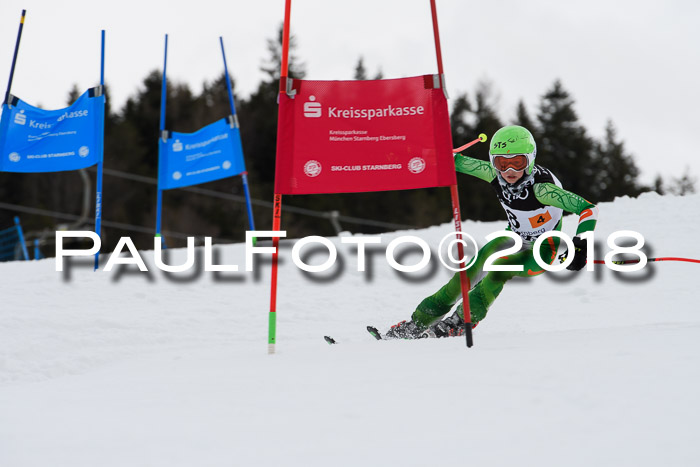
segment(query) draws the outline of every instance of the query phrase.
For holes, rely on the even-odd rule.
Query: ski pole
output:
[[[682,262],[687,262],[696,263],[700,264],[700,259],[696,259],[676,257],[659,257],[657,258],[647,258],[647,262],[677,261]],[[637,258],[632,260],[622,260],[612,261],[612,263],[617,265],[636,264],[640,262]],[[566,260],[566,256],[560,254],[560,263],[562,263]],[[605,261],[601,260],[594,260],[594,264],[605,264]]]
[[[481,133],[478,138],[458,148],[451,150],[454,152],[452,153],[457,153],[466,149],[470,147],[479,142],[484,142],[487,140],[487,136],[483,133]]]
[[[657,258],[648,258],[647,262],[675,261],[698,263],[700,264],[700,260],[696,259],[685,258],[673,257],[661,257]],[[630,264],[635,264],[640,262],[640,260],[621,260],[617,261],[612,261],[613,264],[621,265]],[[595,260],[593,264],[605,264],[605,261],[599,260]]]

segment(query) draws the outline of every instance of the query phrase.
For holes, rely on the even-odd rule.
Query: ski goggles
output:
[[[517,154],[513,155],[498,155],[492,156],[493,165],[496,170],[500,172],[505,172],[509,170],[520,171],[525,169],[528,165],[528,159],[526,155],[522,154]]]

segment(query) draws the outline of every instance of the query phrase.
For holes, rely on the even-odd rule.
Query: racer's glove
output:
[[[573,261],[567,266],[566,270],[578,271],[582,269],[586,264],[587,254],[587,242],[576,235],[572,240],[574,246],[573,257]],[[568,250],[564,254],[560,256],[560,261],[563,262],[567,259],[568,255],[570,254]]]

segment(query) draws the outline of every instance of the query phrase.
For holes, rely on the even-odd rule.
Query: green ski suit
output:
[[[499,237],[489,242],[479,250],[476,261],[467,271],[471,286],[469,294],[469,306],[471,314],[471,322],[475,325],[485,317],[490,307],[501,292],[506,282],[515,276],[526,277],[538,275],[545,271],[534,260],[533,249],[534,243],[538,236],[547,231],[561,230],[563,211],[580,215],[576,235],[593,230],[596,224],[598,211],[595,205],[575,194],[561,188],[561,184],[551,172],[543,167],[535,165],[531,174],[522,178],[512,186],[507,184],[489,162],[456,154],[455,159],[456,171],[482,179],[492,185],[508,217],[509,224],[507,229],[516,232],[523,240],[523,247],[517,253],[495,260],[493,265],[523,265],[523,271],[483,271],[484,263],[493,253],[505,249],[513,243],[508,237]],[[422,301],[412,315],[412,319],[419,327],[428,327],[442,318],[461,297],[460,277],[457,272],[450,281],[436,292]],[[558,237],[551,237],[540,246],[540,257],[551,264],[556,258],[559,241]],[[458,309],[463,316],[461,303]]]

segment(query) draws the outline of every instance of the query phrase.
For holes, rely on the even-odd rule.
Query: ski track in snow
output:
[[[597,265],[598,272],[563,273],[510,282],[474,334],[475,346],[467,350],[462,338],[418,341],[376,342],[364,329],[370,323],[382,330],[408,316],[419,301],[442,285],[451,275],[441,267],[428,281],[408,282],[387,266],[382,254],[374,257],[371,278],[357,271],[354,250],[333,238],[346,265],[339,278],[323,283],[305,278],[291,263],[291,248],[283,248],[278,301],[278,355],[266,355],[270,265],[262,265],[256,273],[188,273],[169,276],[153,268],[153,252],[142,252],[151,274],[128,270],[93,273],[89,261],[82,261],[65,275],[55,271],[54,259],[0,264],[3,295],[0,316],[0,467],[71,466],[391,465],[570,466],[688,466],[700,464],[697,436],[700,417],[700,312],[697,280],[700,264],[654,262],[642,272],[622,275]],[[646,194],[637,199],[622,198],[601,205],[596,237],[604,257],[606,236],[617,230],[636,230],[645,236],[650,256],[700,257],[698,208],[700,196],[671,197]],[[434,247],[454,227],[448,223],[423,230],[383,234],[382,245],[399,235],[418,235]],[[462,227],[482,244],[484,236],[505,226],[505,222],[465,222]],[[245,265],[242,244],[219,247],[220,263]],[[185,250],[171,250],[171,265],[184,262]],[[577,218],[567,216],[562,230],[572,236]],[[340,344],[327,346],[322,335],[332,335]]]

